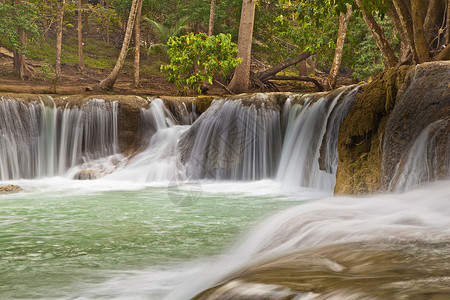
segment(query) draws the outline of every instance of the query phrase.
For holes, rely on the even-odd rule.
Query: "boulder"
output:
[[[344,120],[339,132],[338,145],[339,160],[335,190],[335,194],[365,194],[389,189],[389,185],[397,168],[405,159],[405,155],[425,128],[438,121],[445,122],[432,131],[434,141],[433,150],[437,156],[444,159],[437,159],[435,176],[428,180],[442,179],[450,174],[450,165],[449,160],[450,142],[448,134],[450,130],[450,61],[437,61],[414,66],[404,66],[388,69],[363,88],[350,112]]]
[[[1,186],[0,189],[0,193],[17,193],[23,191],[23,190],[20,186],[16,185],[13,185],[12,184],[5,186]]]

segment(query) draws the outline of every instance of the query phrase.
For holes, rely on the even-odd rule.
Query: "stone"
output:
[[[450,91],[448,87],[450,78],[450,61],[437,61],[414,66],[404,66],[388,69],[364,87],[363,91],[359,94],[355,104],[345,119],[340,129],[338,141],[338,149],[339,159],[335,194],[364,194],[387,190],[394,173],[404,154],[410,147],[412,142],[422,131],[426,127],[437,120],[446,120],[450,123]],[[446,157],[450,148],[448,136],[449,130],[441,130],[436,138],[437,148]],[[445,159],[438,168],[436,179],[440,179],[450,173]]]
[[[1,186],[0,189],[0,193],[17,193],[23,191],[23,190],[20,186],[16,185],[13,185],[12,184],[5,186]]]

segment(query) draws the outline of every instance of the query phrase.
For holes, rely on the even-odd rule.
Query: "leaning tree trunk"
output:
[[[365,22],[369,28],[375,41],[383,56],[385,61],[385,65],[388,67],[394,67],[398,62],[396,57],[389,43],[386,38],[382,29],[377,23],[373,15],[366,11],[363,7],[361,0],[355,0],[358,6],[362,12],[363,16]]]
[[[252,44],[253,30],[256,0],[243,0],[242,6],[240,23],[238,41],[238,58],[242,59],[241,63],[236,68],[232,79],[228,87],[232,92],[237,93],[247,92],[249,87],[250,75],[251,54]]]
[[[83,56],[83,52],[82,45],[83,47],[82,38],[82,0],[78,0],[78,29],[77,27],[78,35],[78,66],[81,71],[83,71],[85,67],[84,62]]]
[[[209,23],[208,36],[212,36],[214,31],[215,16],[216,0],[211,0],[210,15]]]
[[[335,52],[334,57],[329,76],[329,83],[331,89],[335,88],[338,75],[342,59],[344,45],[348,26],[350,18],[352,13],[352,9],[351,5],[347,4],[347,10],[346,14],[341,12],[339,18],[339,25],[338,34]]]
[[[60,1],[62,2],[58,2],[57,7],[57,26],[56,47],[56,61],[55,65],[56,75],[56,79],[57,81],[61,81],[61,60],[62,38],[63,24],[64,10],[65,0]]]
[[[135,35],[135,46],[134,67],[134,85],[139,87],[140,83],[140,24],[141,12],[143,0],[139,0],[136,18],[135,27],[134,25]]]
[[[421,0],[411,0],[411,12],[413,24],[414,42],[419,61],[419,63],[429,61],[430,59],[429,53],[425,37],[424,29],[423,24],[423,17]]]
[[[138,0],[133,0],[127,24],[127,28],[126,31],[120,54],[115,66],[109,76],[100,82],[99,87],[104,90],[111,90],[113,87],[121,69],[125,60],[129,45],[132,35],[133,31],[133,27],[135,22],[138,4]]]

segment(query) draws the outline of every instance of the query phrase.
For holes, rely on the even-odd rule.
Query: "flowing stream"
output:
[[[385,299],[388,294],[407,299],[412,295],[433,295],[440,299],[450,295],[450,253],[449,182],[423,186],[431,178],[434,134],[447,126],[446,120],[430,124],[412,144],[393,180],[391,189],[414,192],[366,197],[332,197],[338,160],[336,145],[339,127],[353,104],[359,87],[354,85],[328,94],[292,95],[283,103],[276,102],[270,95],[258,94],[250,102],[238,99],[215,99],[208,110],[199,117],[180,104],[178,117],[173,116],[160,99],[152,100],[148,109],[140,109],[144,142],[139,153],[129,156],[119,152],[118,103],[97,99],[91,100],[80,107],[57,107],[51,99],[30,103],[1,96],[0,105],[0,184],[19,184],[25,191],[15,194],[0,194],[0,299],[188,299],[213,286],[211,297],[291,299],[323,299],[334,296],[349,299]],[[315,278],[314,284],[306,284],[305,278]],[[426,162],[414,161],[428,154]]]

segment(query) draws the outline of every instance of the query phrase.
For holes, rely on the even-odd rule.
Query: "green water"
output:
[[[0,299],[21,298],[71,298],[83,292],[76,285],[80,282],[92,284],[103,282],[111,276],[111,271],[130,270],[141,270],[151,267],[169,268],[178,264],[219,254],[234,243],[238,235],[266,215],[298,203],[282,196],[255,196],[238,193],[203,191],[195,206],[180,207],[170,201],[166,187],[148,187],[131,191],[111,190],[99,191],[84,183],[66,190],[63,185],[72,185],[71,181],[45,183],[45,189],[39,189],[35,183],[25,183],[25,193],[12,195],[0,195]]]

